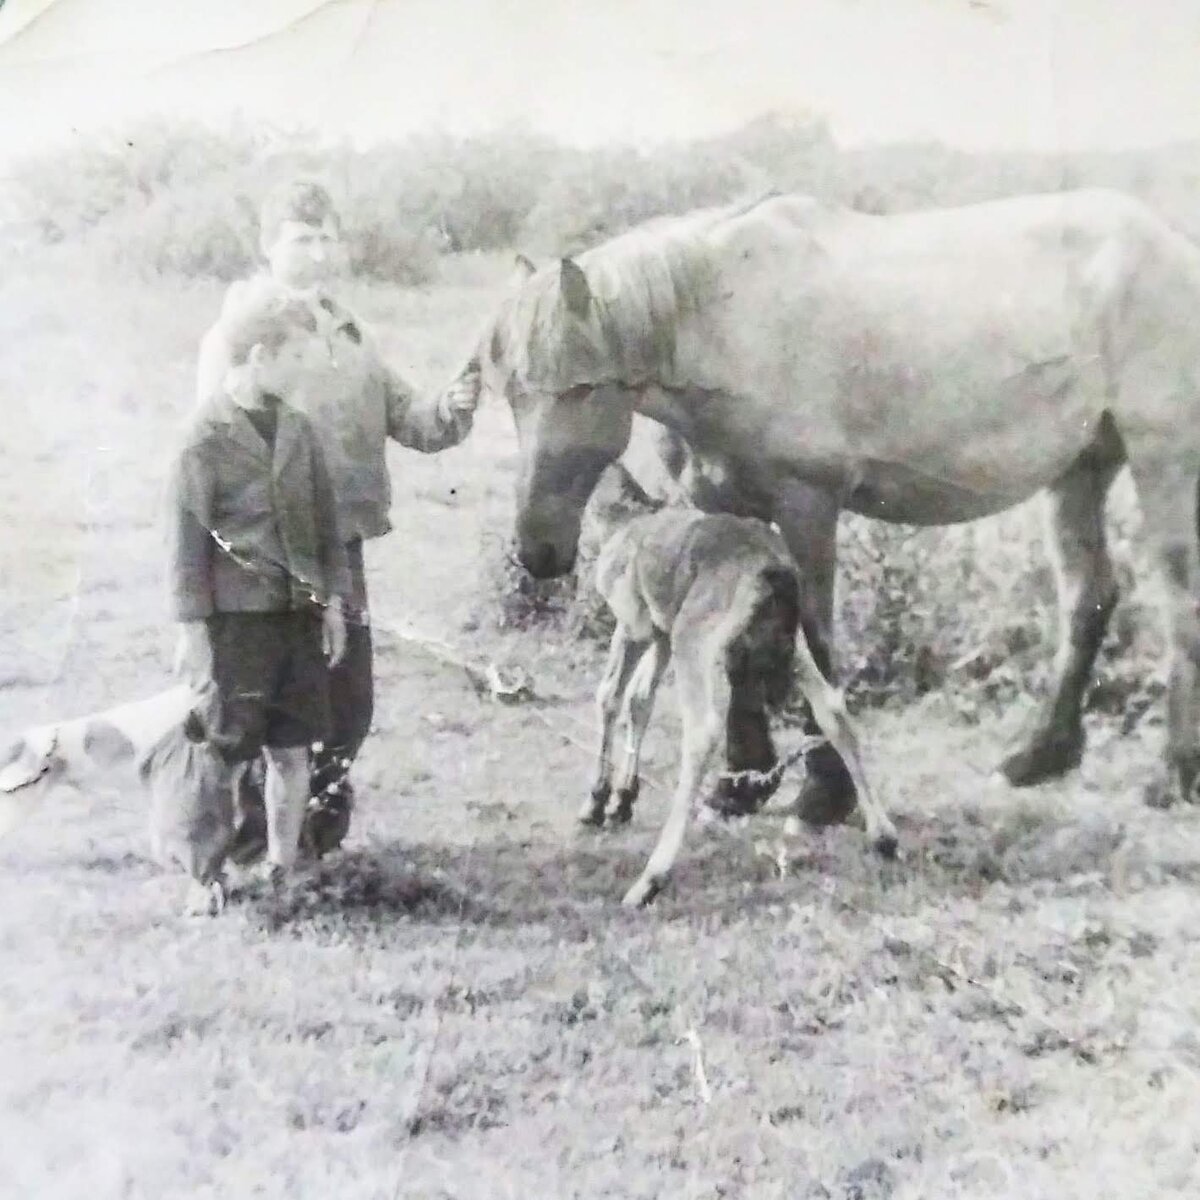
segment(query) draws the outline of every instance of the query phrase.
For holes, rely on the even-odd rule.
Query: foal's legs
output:
[[[832,682],[832,641],[838,502],[831,493],[791,480],[778,493],[776,520],[799,569],[801,584],[801,627],[812,657],[824,678]],[[855,786],[834,744],[823,744],[806,755],[806,778],[796,802],[797,814],[814,825],[843,822],[855,807]],[[819,733],[810,708],[803,727],[807,734]],[[730,770],[739,770],[739,764],[730,760]]]
[[[1200,477],[1200,454],[1186,462],[1139,462],[1130,457],[1145,527],[1155,542],[1165,582],[1170,650],[1167,745],[1168,777],[1148,786],[1145,799],[1156,806],[1165,806],[1178,799],[1195,801],[1193,790],[1200,772],[1200,549],[1197,522],[1198,481]]]
[[[600,728],[596,776],[589,796],[578,814],[582,823],[599,826],[603,824],[606,807],[611,790],[613,736],[618,715],[621,711],[627,689],[639,661],[649,650],[651,644],[631,638],[625,626],[618,624],[610,644],[609,655],[598,688],[596,702]]]
[[[670,645],[667,635],[656,632],[654,639],[640,660],[625,691],[625,701],[622,714],[625,737],[625,754],[616,780],[617,806],[610,816],[610,821],[615,824],[629,823],[640,786],[639,774],[641,749],[652,712],[657,689],[670,657]]]
[[[848,715],[841,693],[828,682],[819,668],[804,639],[801,635],[797,640],[796,659],[801,685],[811,705],[821,729],[847,765],[857,791],[859,807],[863,814],[867,835],[878,852],[888,858],[895,856],[898,843],[896,830],[868,784],[862,763],[857,733]]]
[[[1079,458],[1063,478],[1046,495],[1046,515],[1058,592],[1059,628],[1052,689],[1023,740],[1023,745],[1006,758],[1000,768],[1011,784],[1024,787],[1062,774],[1079,764],[1085,740],[1082,724],[1082,704],[1118,591],[1106,541],[1104,523],[1106,494],[1122,464],[1121,447],[1103,436]]]
[[[706,647],[703,636],[682,639],[674,645],[677,684],[683,721],[683,744],[679,778],[665,825],[643,873],[622,899],[626,907],[648,904],[662,890],[681,849],[688,821],[706,774],[721,743],[729,700],[729,687],[724,668],[724,646],[720,644],[718,654],[713,653],[711,639]]]

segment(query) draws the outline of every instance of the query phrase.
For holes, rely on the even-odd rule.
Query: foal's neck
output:
[[[626,526],[634,518],[658,511],[665,506],[665,502],[651,497],[620,462],[613,462],[602,474],[589,502],[589,511],[603,537],[607,538]]]

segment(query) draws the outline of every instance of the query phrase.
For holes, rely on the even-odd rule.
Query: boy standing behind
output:
[[[236,308],[243,291],[269,285],[313,311],[321,335],[298,364],[287,396],[311,420],[326,456],[351,575],[346,654],[330,675],[331,735],[314,759],[305,840],[318,855],[339,846],[347,831],[355,795],[347,773],[370,729],[374,703],[373,652],[362,544],[390,532],[389,509],[392,496],[386,456],[388,440],[428,454],[460,444],[470,431],[480,391],[479,373],[470,373],[439,393],[419,396],[381,357],[365,328],[335,295],[344,252],[339,215],[327,190],[312,180],[294,179],[277,188],[263,202],[259,229],[266,270],[230,289],[224,306]],[[230,360],[223,315],[202,340],[197,371],[197,394],[201,403],[219,383]],[[253,788],[239,788],[242,820],[235,857],[251,860],[259,844]]]
[[[174,463],[168,494],[168,527],[173,615],[183,624],[189,662],[202,681],[203,698],[196,712],[206,740],[230,763],[266,756],[267,871],[275,879],[295,863],[309,790],[309,747],[327,739],[330,725],[329,670],[322,651],[335,663],[346,646],[342,603],[350,594],[349,570],[324,454],[307,419],[281,398],[317,328],[311,309],[268,288],[247,288],[222,321],[229,361],[218,390],[196,410]]]

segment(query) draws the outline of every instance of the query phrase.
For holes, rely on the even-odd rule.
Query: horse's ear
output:
[[[561,287],[562,295],[569,311],[581,318],[587,314],[591,301],[591,293],[586,276],[582,269],[571,258],[563,258],[561,262]]]
[[[526,278],[535,274],[537,269],[535,265],[528,257],[521,253],[515,254],[515,264],[519,277]]]

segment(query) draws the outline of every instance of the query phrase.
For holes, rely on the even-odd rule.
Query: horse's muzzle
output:
[[[538,541],[520,548],[518,556],[525,569],[536,579],[549,579],[563,575],[570,571],[574,563],[574,555],[563,555],[553,543],[545,541]]]

